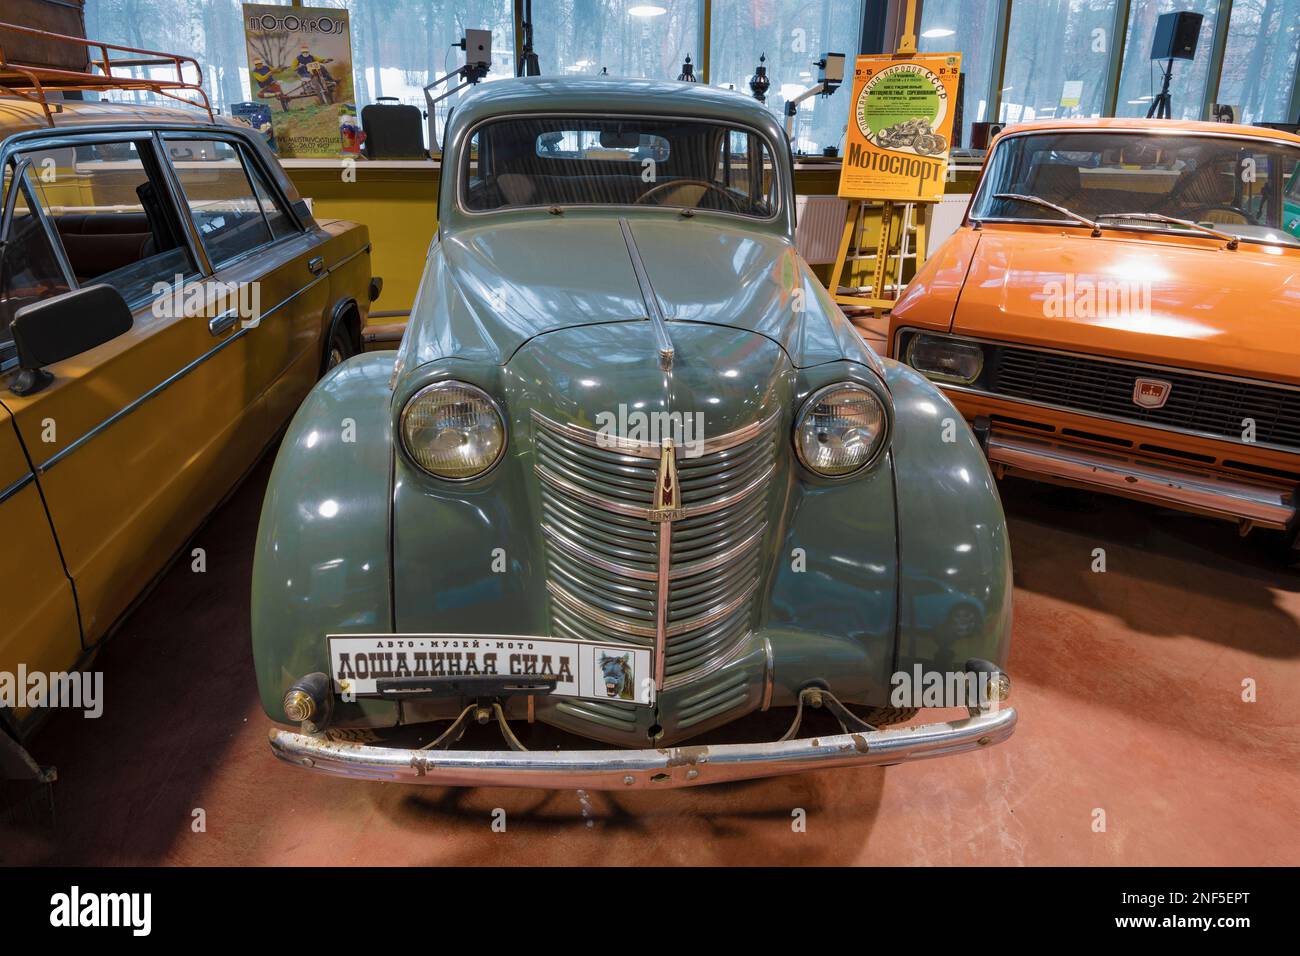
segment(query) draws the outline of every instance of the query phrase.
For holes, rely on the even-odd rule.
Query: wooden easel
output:
[[[915,259],[915,270],[921,269],[926,257],[927,232],[932,202],[899,202],[892,200],[849,199],[846,220],[828,289],[836,303],[889,311],[903,288],[903,271],[907,259]],[[841,283],[847,271],[851,273],[850,263],[874,260],[871,286],[854,286],[856,293],[841,293]],[[907,0],[905,30],[894,56],[909,57],[917,54],[915,30],[916,0]],[[873,252],[865,252],[870,246],[865,240],[868,208],[880,206],[881,223],[880,238]],[[890,276],[890,261],[897,263],[894,271],[895,295],[885,296]],[[909,232],[913,227],[914,216],[915,250],[909,250]]]
[[[904,264],[912,258],[918,271],[925,261],[929,213],[933,203],[903,203],[887,200],[879,202],[881,220],[880,237],[874,252],[864,251],[873,247],[866,241],[869,208],[876,206],[876,202],[869,200],[849,200],[846,220],[829,285],[829,290],[836,303],[885,310],[891,309],[898,295],[885,296],[890,276],[890,262],[895,263],[893,278],[898,291],[902,289]],[[874,260],[871,286],[855,286],[857,292],[841,292],[842,282],[852,263]],[[910,232],[915,232],[915,249],[911,248]]]

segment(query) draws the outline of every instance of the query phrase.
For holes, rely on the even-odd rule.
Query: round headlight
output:
[[[487,393],[477,387],[461,382],[445,381],[429,385],[417,392],[407,403],[401,415],[402,440],[407,453],[418,466],[433,476],[448,480],[469,480],[484,473],[494,466],[501,456],[505,445],[505,423],[497,405]]]
[[[861,469],[874,460],[884,443],[888,429],[888,415],[881,401],[872,390],[857,384],[845,383],[822,388],[807,400],[796,421],[795,446],[800,461],[811,471],[826,477],[844,477]]]

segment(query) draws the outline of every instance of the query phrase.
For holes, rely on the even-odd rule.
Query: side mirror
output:
[[[44,367],[85,352],[130,330],[133,324],[131,310],[119,292],[108,284],[96,284],[62,294],[22,307],[15,313],[10,329],[19,359],[20,369],[9,388],[16,395],[31,394],[47,386],[53,377]]]

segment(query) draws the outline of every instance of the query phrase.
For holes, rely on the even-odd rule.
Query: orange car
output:
[[[1300,164],[1300,137],[1267,129],[1211,123],[1110,119],[1038,124],[1009,128],[994,142],[964,224],[922,268],[890,316],[890,353],[938,382],[976,430],[996,471],[1132,497],[1257,527],[1286,530],[1295,545],[1300,454],[1300,237],[1287,229],[1285,193]]]

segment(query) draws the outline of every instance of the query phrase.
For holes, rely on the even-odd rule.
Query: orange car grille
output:
[[[1093,414],[1144,425],[1203,434],[1242,443],[1248,420],[1255,422],[1255,444],[1300,451],[1300,390],[1223,378],[1158,367],[1120,363],[1074,355],[996,345],[986,349],[986,374],[979,390],[1087,414]],[[1135,382],[1140,378],[1161,380],[1171,386],[1165,404],[1159,408],[1144,408],[1134,402]]]

